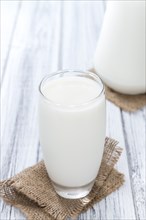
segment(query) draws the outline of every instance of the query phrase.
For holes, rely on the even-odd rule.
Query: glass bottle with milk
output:
[[[146,83],[145,60],[145,30],[146,26],[145,15],[145,6],[146,2],[142,0],[138,1],[108,1],[104,19],[95,55],[94,66],[96,71],[107,85],[120,93],[133,94],[146,93]]]
[[[46,76],[42,81],[39,88],[40,93],[39,104],[39,117],[40,141],[43,151],[43,155],[48,174],[52,181],[54,188],[59,195],[66,198],[73,199],[80,198],[86,196],[91,190],[98,172],[101,162],[103,153],[105,137],[105,102],[104,87],[99,77],[95,74],[89,72],[75,71],[66,71],[58,72],[54,74]]]

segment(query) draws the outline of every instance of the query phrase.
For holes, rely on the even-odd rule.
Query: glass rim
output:
[[[50,74],[45,75],[42,79],[39,85],[39,92],[42,98],[50,104],[54,105],[58,107],[62,107],[73,108],[84,106],[96,101],[96,100],[100,98],[101,96],[105,91],[105,89],[104,84],[102,80],[99,76],[99,75],[90,71],[79,70],[65,69],[66,70],[61,70],[54,72]],[[55,76],[66,73],[70,73],[72,72],[74,73],[87,74],[93,78],[96,82],[100,82],[100,84],[102,88],[101,87],[101,92],[95,97],[90,99],[90,100],[80,104],[75,104],[69,105],[71,104],[65,104],[59,103],[55,101],[53,101],[45,96],[42,91],[42,85],[46,80],[50,78],[50,79]]]

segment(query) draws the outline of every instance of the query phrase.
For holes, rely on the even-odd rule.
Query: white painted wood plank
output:
[[[121,217],[119,216],[121,219],[136,219],[134,206],[132,194],[131,183],[129,171],[128,159],[127,154],[125,142],[121,117],[121,113],[120,109],[113,104],[109,102],[107,102],[107,132],[108,136],[112,137],[117,140],[119,141],[119,147],[120,145],[123,149],[123,152],[121,157],[116,167],[117,167],[117,169],[125,174],[125,182],[124,186],[119,189],[119,190],[115,192],[115,198],[116,204],[118,204],[119,210]],[[128,205],[128,210],[127,207],[127,203]]]
[[[41,157],[38,134],[37,111],[38,89],[39,83],[44,74],[57,70],[58,66],[58,55],[60,28],[60,3],[56,2],[51,2],[25,1],[22,5],[21,12],[17,24],[11,49],[7,68],[2,86],[2,123],[2,147],[1,151],[2,157],[2,164],[1,168],[2,180],[14,175],[25,168],[37,162]],[[16,209],[9,206],[2,202],[1,205],[1,219],[24,219],[24,216]]]
[[[62,68],[65,69],[86,69],[91,67],[93,62],[93,57],[96,43],[98,38],[99,32],[103,18],[104,12],[104,8],[102,2],[103,1],[64,1],[63,4],[63,21],[62,40],[63,38],[62,47]],[[68,60],[68,56],[69,56],[71,60],[67,62],[64,61]],[[88,32],[88,37],[86,36],[87,34]]]
[[[146,219],[145,206],[146,208],[145,193],[146,175],[145,171],[146,163],[145,165],[146,157],[145,159],[146,143],[146,107],[144,107],[144,108],[134,113],[122,112],[122,115],[124,127],[124,131],[126,147],[128,158],[130,173],[132,190],[137,219]]]
[[[1,72],[2,74],[5,70],[10,49],[12,40],[13,40],[13,36],[15,29],[16,24],[18,19],[21,6],[21,2],[17,1],[1,1]]]

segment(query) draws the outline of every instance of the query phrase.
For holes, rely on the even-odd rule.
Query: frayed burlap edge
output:
[[[41,207],[40,207],[37,205],[33,205],[34,201],[32,201],[27,198],[24,197],[26,196],[20,193],[16,192],[15,193],[13,188],[10,189],[10,185],[9,184],[6,186],[11,192],[9,193],[14,193],[17,198],[17,203],[9,198],[3,198],[6,203],[12,205],[17,208],[21,210],[24,215],[25,215],[27,219],[32,220],[30,219],[37,220],[56,220],[52,216]],[[118,172],[117,170],[113,169],[112,171],[112,175],[114,175],[114,177],[115,181],[113,181],[112,177],[109,176],[109,182],[105,183],[105,187],[102,187],[100,191],[99,190],[97,195],[97,191],[95,186],[93,190],[96,192],[96,196],[88,203],[84,206],[82,206],[82,209],[80,213],[78,213],[74,212],[71,216],[67,216],[70,217],[75,218],[82,212],[84,212],[88,210],[89,208],[94,207],[92,206],[98,202],[99,202],[110,194],[115,191],[121,186],[123,185],[124,181],[124,175]],[[66,214],[63,214],[62,212],[61,218],[62,220],[67,218]],[[19,197],[21,202],[19,205]],[[24,204],[22,201],[24,201],[25,200]],[[87,199],[86,199],[87,201],[89,200]]]
[[[105,146],[105,150],[100,170],[93,188],[90,194],[84,198],[76,200],[68,200],[61,198],[55,193],[48,180],[49,178],[44,175],[47,175],[45,168],[44,163],[42,162],[30,168],[28,168],[9,180],[4,181],[0,184],[1,192],[1,196],[6,202],[11,204],[18,208],[26,215],[28,219],[32,219],[36,220],[43,219],[47,220],[54,219],[65,219],[68,217],[74,217],[78,215],[82,212],[93,206],[97,202],[98,202],[105,197],[118,188],[123,184],[124,180],[124,176],[113,168],[119,157],[123,149],[117,147],[117,141],[107,138],[106,137]],[[38,194],[35,190],[29,189],[29,186],[24,184],[27,182],[23,182],[23,177],[25,173],[27,179],[29,179],[28,173],[31,173],[32,179],[34,174],[38,176],[38,171],[42,171],[42,176],[46,183],[45,187],[47,192],[48,190],[51,195],[51,201],[47,200],[42,194]],[[46,186],[49,186],[49,189],[47,190]],[[30,180],[26,183],[28,184]],[[42,185],[38,187],[42,187]]]
[[[146,94],[130,95],[122,94],[117,92],[113,90],[107,86],[105,86],[105,90],[106,98],[125,111],[133,112],[138,110],[139,109],[140,109],[146,105]],[[93,69],[95,68],[91,68],[89,71],[96,73],[97,72]]]

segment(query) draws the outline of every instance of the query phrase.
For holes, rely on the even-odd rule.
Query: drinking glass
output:
[[[49,176],[55,189],[56,193],[62,197],[70,199],[77,199],[86,196],[91,190],[99,170],[103,154],[105,137],[105,125],[106,121],[105,110],[105,99],[104,86],[98,75],[88,71],[68,70],[63,70],[44,77],[39,86],[39,121],[40,141],[43,153],[44,162]]]

